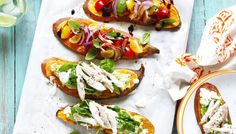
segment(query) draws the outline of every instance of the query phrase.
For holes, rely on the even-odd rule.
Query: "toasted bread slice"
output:
[[[112,15],[108,17],[103,17],[101,12],[97,12],[95,8],[95,3],[99,0],[86,0],[83,6],[83,8],[86,14],[93,19],[97,21],[109,22],[114,21],[119,21],[128,22],[136,24],[148,26],[152,26],[156,28],[158,30],[175,30],[179,28],[180,28],[181,24],[181,20],[178,11],[174,5],[169,3],[165,0],[165,2],[164,2],[160,0],[151,0],[154,2],[158,3],[162,3],[165,7],[170,6],[170,17],[168,17],[177,21],[169,25],[162,26],[159,21],[155,23],[144,23],[146,22],[142,20],[130,19],[127,15],[119,17],[115,17],[112,13]]]
[[[106,90],[102,92],[98,95],[86,95],[85,98],[90,99],[106,99],[120,97],[128,95],[130,93],[136,89],[140,83],[144,75],[144,68],[143,64],[139,70],[120,69],[116,69],[117,71],[125,73],[129,73],[133,79],[139,79],[139,81],[138,83],[134,83],[131,79],[131,84],[130,82],[131,88],[126,89],[122,92],[120,94],[112,93],[108,90]],[[55,78],[54,82],[57,86],[60,89],[65,93],[71,96],[75,97],[79,97],[78,92],[76,89],[70,89],[63,85],[59,79],[59,78],[55,76],[55,75],[51,69],[51,65],[56,63],[57,64],[62,64],[70,62],[71,63],[77,64],[76,62],[72,62],[57,58],[49,58],[51,59],[47,59],[42,63],[41,68],[43,73],[45,77],[49,79],[51,75],[52,76],[56,77]]]
[[[80,45],[71,43],[69,40],[70,39],[62,39],[60,35],[61,33],[61,29],[66,22],[72,19],[77,21],[82,25],[86,26],[91,25],[98,25],[99,23],[92,21],[88,19],[72,18],[63,18],[61,19],[60,19],[53,24],[53,32],[56,38],[65,46],[71,50],[77,53],[85,56],[87,52],[80,49],[80,47],[83,49],[89,49],[88,46],[84,45]],[[160,52],[159,49],[148,44],[147,43],[144,47],[143,45],[142,52],[140,53],[136,53],[135,56],[129,56],[126,54],[125,56],[124,52],[118,50],[119,56],[105,57],[100,53],[94,58],[100,59],[109,58],[113,58],[114,60],[125,59],[134,59],[146,57],[150,56],[154,54],[158,54]],[[121,33],[121,34],[131,38],[131,37],[129,34],[129,33],[122,31],[111,28],[113,29],[113,32],[117,32]],[[133,37],[132,38],[136,39],[138,38]],[[117,48],[120,50],[121,50],[121,48]],[[72,31],[71,33],[73,33]]]
[[[210,83],[204,83],[204,84],[200,86],[198,90],[197,89],[194,101],[194,109],[196,118],[199,126],[203,134],[204,132],[205,134],[203,127],[204,124],[202,124],[200,123],[203,116],[202,116],[201,112],[200,95],[200,89],[203,88],[207,89],[207,90],[216,92],[218,96],[221,96],[219,90],[218,91],[217,87]],[[221,104],[225,104],[225,102],[222,98],[221,100]],[[228,119],[231,123],[230,115],[228,113]]]
[[[134,112],[132,112],[126,111],[129,112],[131,116],[135,116],[139,118],[142,123],[142,128],[147,130],[147,134],[154,134],[155,132],[155,128],[151,122],[145,117],[144,116]],[[59,109],[56,113],[56,117],[63,121],[63,122],[74,125],[77,123],[72,120],[68,118],[67,117],[64,113],[64,109],[66,108],[61,108],[63,109]],[[107,134],[112,134],[112,130],[110,129],[104,129],[104,133]],[[87,127],[92,128],[97,128],[95,127],[90,125]]]

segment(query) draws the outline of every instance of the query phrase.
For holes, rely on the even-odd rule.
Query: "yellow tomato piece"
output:
[[[75,35],[69,39],[69,43],[70,42],[74,44],[78,43],[80,40],[82,36],[82,33],[77,33],[79,34]]]
[[[129,41],[130,43],[130,48],[136,53],[142,53],[143,52],[143,48],[141,44],[140,45],[138,39],[132,38],[131,37]]]
[[[126,69],[116,69],[118,70],[114,70],[116,71],[123,74],[130,74],[130,87],[133,87],[135,85],[134,80],[137,79],[138,79],[138,75],[134,72],[130,70]]]
[[[64,21],[58,25],[57,30],[58,33],[61,29],[62,28],[67,24],[67,20]]]
[[[63,27],[61,33],[61,39],[65,39],[69,38],[71,30],[69,26],[67,25]]]
[[[134,0],[127,0],[126,3],[127,7],[129,11],[133,11],[134,6],[135,4]]]

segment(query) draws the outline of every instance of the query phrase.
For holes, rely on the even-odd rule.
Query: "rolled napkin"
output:
[[[183,54],[178,57],[169,68],[170,72],[165,75],[164,79],[168,80],[171,85],[167,90],[174,101],[178,100],[184,97],[186,93],[189,86],[200,78],[212,72],[212,71],[221,70],[236,69],[236,54],[235,56],[236,50],[236,6],[235,6],[222,10],[214,16],[209,20],[207,22],[202,36],[201,43],[196,55],[193,55],[189,53]]]

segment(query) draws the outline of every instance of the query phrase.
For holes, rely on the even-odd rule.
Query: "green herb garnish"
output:
[[[170,25],[176,22],[176,20],[171,18],[167,18],[167,19],[160,20],[160,24],[162,27]]]
[[[107,72],[112,73],[114,70],[115,66],[115,62],[111,59],[104,59],[100,61],[100,68],[101,68],[107,71]]]
[[[123,16],[124,14],[122,13],[126,10],[127,6],[126,4],[126,0],[118,0],[117,7],[117,15],[119,16]]]
[[[142,37],[139,41],[140,44],[144,45],[150,42],[150,33],[144,33]]]
[[[92,60],[99,54],[100,50],[98,48],[92,47],[91,47],[85,57],[86,60]]]
[[[106,37],[112,40],[118,40],[123,39],[123,35],[121,33],[117,32],[111,32],[107,34],[106,33]]]
[[[102,42],[98,39],[93,39],[92,42],[94,47],[99,48],[101,48],[102,44]]]
[[[71,30],[76,32],[80,32],[80,23],[78,21],[74,20],[69,20],[68,23]]]

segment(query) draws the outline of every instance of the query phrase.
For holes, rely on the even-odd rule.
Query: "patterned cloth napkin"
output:
[[[196,56],[189,53],[183,54],[178,57],[173,63],[170,68],[171,72],[165,75],[165,81],[169,81],[171,86],[167,87],[169,93],[173,100],[178,100],[182,98],[185,94],[189,86],[190,85],[195,82],[200,78],[216,70],[223,70],[236,69],[236,54],[235,56],[236,50],[236,6],[235,6],[222,10],[214,16],[209,20],[208,20],[204,30],[200,46],[198,50]]]

